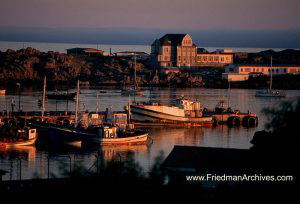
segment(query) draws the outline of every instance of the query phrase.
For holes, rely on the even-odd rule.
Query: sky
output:
[[[257,46],[263,42],[269,42],[265,45],[271,45],[271,39],[274,47],[285,46],[300,47],[300,0],[200,0],[106,0],[0,0],[0,40],[17,40],[54,41],[59,42],[64,41],[81,42],[85,43],[98,41],[106,43],[116,43],[125,44],[128,38],[128,43],[141,44],[146,44],[167,33],[192,33],[192,38],[205,44],[239,44],[240,39],[240,45]],[[246,34],[249,42],[242,38]],[[285,32],[290,39],[284,39]],[[68,38],[71,34],[74,37]],[[233,39],[232,35],[238,39]],[[132,42],[136,38],[136,43]]]

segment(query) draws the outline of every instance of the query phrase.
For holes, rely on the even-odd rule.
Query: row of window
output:
[[[232,60],[231,59],[230,57],[226,57],[212,56],[199,56],[197,57],[198,61],[203,61],[218,62],[224,62],[226,60],[227,62]]]
[[[241,72],[245,71],[246,72],[264,72],[265,70],[265,69],[269,70],[267,71],[270,72],[270,69],[269,68],[260,68],[262,69],[256,68],[244,68],[246,69],[241,68]],[[273,68],[275,69],[272,69],[272,72],[274,72],[278,73],[280,69],[276,68],[278,69]],[[286,73],[287,73],[287,68],[283,68],[283,72]],[[292,73],[292,68],[291,71]]]
[[[192,41],[190,40],[185,40],[184,39],[183,44],[192,44]]]
[[[184,57],[178,56],[178,61],[181,61],[181,59],[184,61],[188,61],[190,58],[191,61],[195,61],[195,57],[194,56],[190,57]]]

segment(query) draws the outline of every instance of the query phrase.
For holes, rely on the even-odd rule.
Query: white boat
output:
[[[286,96],[285,92],[279,91],[277,90],[268,89],[264,90],[261,90],[256,92],[255,96],[258,97],[284,97]]]
[[[126,96],[131,96],[129,95],[136,96],[141,96],[143,95],[143,91],[139,89],[138,84],[136,78],[136,55],[134,58],[134,86],[132,87],[128,87],[128,86],[123,88],[121,91],[121,95]]]
[[[117,127],[113,126],[112,127],[106,126],[104,126],[97,137],[93,138],[93,141],[102,145],[112,145],[131,144],[145,144],[147,141],[149,136],[149,132],[148,131],[128,130],[123,130],[117,131]]]
[[[129,95],[137,96],[141,96],[143,95],[143,91],[136,88],[128,87],[125,88],[121,90],[121,95],[126,96],[131,96]]]
[[[168,106],[160,105],[156,103],[151,103],[135,104],[130,106],[132,117],[132,121],[137,125],[171,125],[202,126],[211,126],[213,122],[213,118],[209,116],[203,118],[202,111],[199,101],[192,102],[187,99],[182,98],[176,100],[176,106]]]
[[[36,142],[37,138],[38,138],[36,129],[25,128],[23,129],[18,130],[17,135],[15,136],[5,135],[7,136],[1,136],[0,141],[0,147],[3,148],[7,148],[21,146],[33,145]]]
[[[269,89],[261,90],[257,91],[255,95],[257,97],[284,97],[286,96],[285,92],[277,90],[273,90],[272,87],[272,71],[273,73],[272,64],[272,57],[271,55],[271,59],[270,74],[270,85]]]

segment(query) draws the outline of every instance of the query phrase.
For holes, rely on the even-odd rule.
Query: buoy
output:
[[[213,125],[214,127],[218,125],[219,123],[217,119],[215,118],[213,118]]]
[[[237,117],[231,117],[229,118],[228,118],[227,122],[228,126],[232,126],[230,127],[236,126],[240,126],[241,122],[239,118]]]
[[[242,121],[242,125],[245,127],[254,127],[258,125],[258,121],[257,117],[249,116],[245,116],[247,117],[244,117]]]

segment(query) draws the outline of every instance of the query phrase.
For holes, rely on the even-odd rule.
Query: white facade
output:
[[[222,78],[226,80],[235,81],[242,81],[247,80],[249,79],[249,75],[253,76],[262,75],[270,75],[270,70],[272,70],[272,75],[296,74],[300,74],[300,66],[286,65],[276,65],[271,67],[270,65],[239,65],[234,64],[227,66],[225,69],[225,73],[222,74]]]

